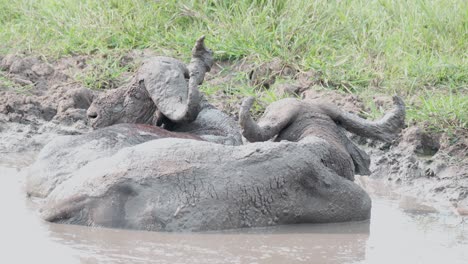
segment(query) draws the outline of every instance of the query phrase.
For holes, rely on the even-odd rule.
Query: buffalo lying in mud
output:
[[[30,168],[26,189],[30,195],[43,198],[41,206],[43,218],[51,222],[160,231],[202,231],[301,223],[319,223],[366,220],[370,217],[371,201],[366,192],[353,182],[355,173],[365,174],[369,172],[369,157],[346,137],[345,129],[358,135],[389,141],[395,137],[403,125],[405,110],[402,100],[394,96],[394,109],[378,121],[367,121],[351,114],[340,111],[336,106],[293,99],[284,99],[270,105],[258,123],[254,122],[249,113],[254,98],[245,99],[239,111],[240,128],[221,112],[194,98],[201,98],[196,86],[202,82],[205,71],[196,71],[189,64],[187,76],[185,65],[172,59],[163,59],[171,70],[157,66],[155,73],[148,72],[146,76],[162,76],[148,81],[149,77],[143,78],[125,90],[115,91],[125,96],[109,96],[98,99],[88,111],[94,127],[103,127],[87,134],[59,138],[47,145],[41,152],[37,160]],[[173,88],[158,85],[161,79],[174,84],[172,77],[162,78],[170,73],[177,78],[188,78],[177,94]],[[226,138],[236,138],[241,132],[252,143],[236,146],[222,144]],[[149,125],[118,123],[163,123],[167,128],[184,130],[191,133],[172,132]],[[174,109],[164,101],[180,95],[183,110]],[[216,121],[212,122],[210,114],[204,117],[204,109],[218,113]],[[213,139],[216,130],[222,131],[223,140]],[[197,47],[204,47],[199,39],[194,49],[195,58]],[[140,111],[139,105],[146,105],[148,112]],[[197,122],[200,130],[192,129],[190,125]],[[238,141],[227,141],[228,144],[239,145]],[[167,99],[155,97],[162,94],[167,94]],[[207,131],[196,133],[204,129],[208,125]]]
[[[254,101],[252,97],[245,99],[239,112],[240,123],[244,137],[251,142],[265,141],[273,138],[277,141],[286,140],[295,142],[310,137],[318,137],[330,143],[329,148],[333,148],[335,153],[339,158],[330,162],[329,166],[344,166],[341,176],[354,180],[354,174],[369,175],[370,159],[367,154],[352,143],[345,133],[345,129],[358,135],[389,142],[396,138],[404,125],[405,113],[405,106],[401,98],[394,96],[393,101],[395,106],[393,110],[389,112],[379,121],[369,121],[361,118],[356,115],[342,111],[333,104],[290,98],[280,100],[271,104],[257,123],[252,120],[249,111]]]
[[[191,62],[186,66],[182,62],[172,58],[162,57],[153,57],[146,60],[129,86],[108,91],[94,100],[88,110],[88,116],[91,124],[95,129],[119,123],[134,123],[159,125],[169,130],[179,132],[186,132],[198,135],[207,140],[212,142],[230,145],[242,145],[242,139],[236,122],[210,104],[198,90],[198,86],[202,83],[206,72],[210,70],[213,63],[212,52],[204,46],[204,36],[196,42],[193,49]]]
[[[45,146],[38,155],[37,160],[30,169],[30,175],[26,183],[26,188],[29,195],[42,198],[46,197],[59,185],[70,178],[74,172],[89,163],[96,160],[113,155],[121,149],[137,145],[152,140],[164,138],[185,138],[197,140],[203,140],[198,136],[182,133],[175,133],[154,126],[138,124],[118,124],[100,129],[84,135],[79,135],[61,136]]]

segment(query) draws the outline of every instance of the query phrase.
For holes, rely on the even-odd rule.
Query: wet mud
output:
[[[26,199],[24,189],[24,175],[21,169],[34,161],[39,150],[48,142],[59,135],[72,135],[85,133],[91,130],[86,118],[86,111],[98,92],[87,89],[73,79],[72,72],[83,70],[87,58],[76,57],[50,62],[34,57],[9,55],[1,58],[0,77],[9,81],[0,85],[0,166],[1,206],[8,209],[8,217],[2,217],[0,224],[2,249],[1,262],[93,263],[147,263],[157,259],[159,263],[332,263],[467,263],[468,229],[468,195],[468,144],[466,131],[457,132],[455,136],[429,134],[414,126],[406,128],[399,139],[389,145],[355,137],[354,141],[365,147],[372,160],[370,177],[358,177],[357,181],[374,199],[371,221],[341,224],[282,226],[278,227],[195,234],[174,234],[86,227],[46,223],[40,220],[34,202]],[[304,99],[332,101],[346,110],[357,112],[364,107],[358,97],[314,90],[314,73],[299,73],[275,63],[267,65],[268,70],[256,72],[263,65],[245,68],[253,82],[289,94],[301,94]],[[214,105],[231,114],[236,116],[241,99],[236,103],[222,103],[223,96],[215,95],[212,100],[219,101]],[[296,82],[290,85],[275,84],[271,76],[278,72],[295,78]],[[207,82],[222,82],[224,77],[216,76],[216,67],[207,78]],[[387,98],[380,101],[385,105]]]
[[[391,145],[367,143],[367,151],[373,157],[371,167],[372,173],[371,177],[385,182],[401,192],[418,198],[422,200],[431,201],[436,207],[440,204],[451,205],[453,210],[460,215],[468,215],[468,139],[466,131],[460,131],[453,135],[427,133],[417,127],[413,126],[405,129],[399,139]],[[458,141],[449,143],[450,139]]]
[[[381,181],[370,180],[366,177],[358,180],[370,194],[374,202],[370,221],[335,224],[305,225],[295,225],[201,233],[166,233],[99,228],[92,228],[80,226],[53,224],[42,221],[38,217],[35,203],[25,197],[23,188],[24,174],[19,164],[4,164],[0,162],[0,207],[9,209],[9,216],[0,219],[2,253],[0,257],[0,262],[32,263],[155,263],[306,263],[331,264],[352,263],[356,264],[387,263],[446,263],[461,264],[467,262],[468,228],[467,219],[451,213],[435,213],[426,209],[425,205],[414,202],[383,186]]]
[[[70,57],[51,62],[39,57],[20,55],[8,55],[0,58],[0,76],[4,81],[0,85],[0,157],[3,162],[20,162],[22,153],[35,153],[57,135],[71,135],[85,133],[91,130],[85,112],[99,92],[88,89],[74,79],[74,75],[78,72],[87,70],[87,57],[83,56]],[[443,134],[439,135],[427,133],[414,125],[405,129],[400,138],[390,144],[384,144],[355,137],[354,141],[364,146],[371,157],[371,178],[381,180],[405,193],[438,203],[450,204],[455,212],[462,214],[468,214],[468,137],[466,131],[460,131],[451,136]],[[345,110],[359,113],[365,109],[363,103],[355,96],[315,88],[321,85],[318,73],[310,72],[299,72],[289,65],[284,65],[274,61],[260,65],[250,64],[245,61],[236,65],[230,65],[232,69],[245,72],[252,84],[274,89],[279,93],[299,95],[307,100],[331,101]],[[241,98],[234,103],[224,103],[222,95],[213,95],[210,100],[214,105],[235,118],[241,102]],[[215,62],[211,73],[207,73],[206,82],[212,85],[226,81],[233,76],[220,74],[224,66],[221,62]],[[131,52],[122,63],[131,63],[141,61],[149,54],[142,52]],[[384,105],[390,103],[390,98],[378,97],[375,104]],[[286,77],[292,79],[290,84],[283,84],[270,81]]]

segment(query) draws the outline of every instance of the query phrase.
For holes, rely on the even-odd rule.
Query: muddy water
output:
[[[2,211],[0,222],[0,263],[319,263],[453,263],[468,264],[468,220],[454,214],[447,210],[438,213],[431,206],[423,206],[410,199],[403,199],[390,192],[382,192],[385,188],[368,182],[364,182],[373,198],[372,220],[366,222],[337,224],[284,226],[280,227],[207,233],[162,233],[94,228],[46,223],[40,220],[30,201],[25,198],[22,188],[24,176],[21,170],[13,168],[15,164],[0,163],[0,207]]]

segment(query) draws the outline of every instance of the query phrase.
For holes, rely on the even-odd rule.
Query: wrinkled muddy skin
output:
[[[90,125],[96,128],[109,126],[114,124],[123,123],[152,124],[156,124],[158,118],[156,114],[157,109],[155,105],[144,86],[144,85],[136,83],[131,83],[131,85],[107,91],[99,95],[92,103],[88,109],[87,113]]]
[[[318,223],[363,220],[370,218],[371,201],[366,192],[353,182],[355,170],[362,172],[369,169],[368,157],[347,139],[337,122],[345,128],[362,135],[388,140],[395,137],[404,119],[404,105],[400,98],[394,97],[395,108],[379,121],[370,122],[341,111],[332,105],[315,104],[298,100],[284,100],[271,105],[258,125],[250,118],[249,110],[253,103],[253,97],[245,100],[240,111],[240,121],[246,137],[252,141],[267,140],[277,134],[278,143],[266,142],[237,146],[228,146],[175,138],[154,140],[128,147],[121,143],[115,144],[111,156],[104,156],[97,143],[83,144],[78,148],[72,144],[52,143],[45,147],[38,162],[46,164],[44,171],[53,178],[42,177],[40,170],[41,164],[35,164],[28,178],[32,187],[37,186],[38,178],[42,180],[45,200],[42,215],[47,221],[86,225],[163,231],[199,231],[298,223]],[[97,131],[79,136],[78,143],[106,138],[106,132]],[[64,166],[51,166],[46,163],[61,164],[63,156],[79,165],[66,172],[60,171]],[[69,146],[73,149],[64,151],[71,155],[50,156],[46,153],[54,153]],[[117,125],[105,129],[112,131],[123,129]],[[31,188],[28,192],[33,196],[38,194]],[[354,155],[362,155],[356,163]],[[288,114],[282,119],[277,116],[282,114]],[[355,151],[349,154],[347,147]]]
[[[318,223],[365,220],[370,217],[371,201],[365,191],[351,181],[340,176],[338,172],[327,166],[336,160],[334,148],[324,140],[311,136],[299,142],[282,142],[278,143],[264,142],[238,146],[227,146],[208,142],[174,138],[160,139],[124,148],[110,156],[95,159],[76,169],[50,192],[42,205],[42,215],[45,220],[61,223],[161,231],[191,231],[214,230],[299,223]],[[89,151],[89,146],[77,148],[72,158],[77,164]],[[98,130],[78,137],[81,142],[105,135]],[[63,144],[46,148],[62,147]],[[37,173],[30,177],[38,177]]]
[[[113,124],[126,123],[148,124],[162,126],[166,129],[178,132],[185,132],[200,136],[209,141],[229,145],[238,145],[243,144],[238,124],[228,116],[207,102],[197,88],[203,81],[205,74],[210,68],[213,63],[211,51],[204,46],[203,37],[196,42],[192,55],[192,59],[187,67],[182,62],[172,58],[162,57],[154,57],[147,60],[139,70],[134,80],[130,86],[108,91],[96,98],[87,111],[90,124],[95,128],[105,127]]]
[[[257,124],[251,117],[249,111],[254,102],[254,98],[247,98],[242,104],[239,115],[242,133],[246,139],[252,142],[265,141],[273,138],[277,141],[285,140],[297,142],[311,136],[320,138],[330,143],[337,157],[336,161],[328,165],[332,167],[341,167],[338,174],[353,181],[354,174],[369,175],[370,157],[349,140],[345,133],[344,129],[361,136],[378,139],[386,142],[390,142],[397,137],[399,132],[404,127],[405,111],[405,105],[399,97],[394,96],[394,109],[387,113],[380,121],[368,121],[350,113],[344,112],[332,104],[289,98],[280,100],[269,105]]]
[[[119,150],[123,148],[137,145],[151,140],[169,137],[180,138],[186,138],[198,140],[203,140],[196,136],[183,133],[173,133],[160,128],[148,125],[134,124],[118,124],[113,126],[107,127],[82,136],[62,136],[55,139],[43,148],[37,158],[35,163],[30,167],[26,183],[26,191],[29,196],[45,198],[56,186],[69,179],[74,171],[79,169],[91,161],[110,156],[114,154]]]
[[[237,146],[235,145],[242,145],[242,138],[239,126],[231,117],[219,110],[209,103],[203,97],[200,101],[200,111],[195,121],[185,124],[168,124],[167,126],[169,130],[177,132],[183,132],[197,135],[207,141],[220,144]]]
[[[29,172],[27,190],[30,195],[43,198],[42,215],[46,221],[86,225],[151,230],[178,231],[188,230],[192,231],[213,230],[274,225],[278,224],[334,222],[364,220],[370,217],[371,201],[366,192],[353,182],[355,172],[365,174],[369,172],[369,157],[352,143],[343,132],[343,128],[361,135],[389,141],[394,138],[403,124],[405,112],[402,100],[395,96],[395,108],[380,121],[370,122],[341,111],[336,106],[292,99],[284,99],[270,105],[257,125],[248,114],[254,98],[246,99],[241,107],[239,117],[244,136],[251,141],[265,141],[275,137],[279,143],[265,142],[254,143],[244,146],[228,146],[178,138],[178,135],[161,129],[143,133],[127,124],[113,126],[83,135],[59,139],[46,146]],[[95,100],[97,107],[88,109],[88,116],[95,119],[93,126],[109,125],[111,119],[117,116],[119,121],[140,118],[134,122],[159,122],[158,114],[169,120],[165,125],[193,131],[194,127],[186,126],[197,122],[173,120],[160,110],[156,100],[150,94],[173,89],[169,87],[153,89],[140,82]],[[182,64],[162,59],[165,69],[162,73],[180,72],[176,79],[186,75]],[[198,97],[197,108],[211,110],[210,105]],[[171,139],[157,138],[157,133],[163,133]],[[203,75],[190,73],[190,77],[201,76],[196,85],[203,79]],[[192,115],[202,120],[204,111]],[[156,107],[147,110],[152,101]],[[134,130],[135,138],[127,136]],[[188,94],[187,105],[192,103]],[[194,85],[189,91],[197,91]],[[71,161],[75,165],[67,166]],[[207,129],[201,126],[196,129]],[[153,87],[161,84],[153,83]]]

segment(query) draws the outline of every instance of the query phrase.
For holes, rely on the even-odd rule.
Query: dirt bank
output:
[[[73,77],[78,73],[93,70],[87,63],[88,58],[81,56],[64,58],[54,62],[48,62],[41,58],[13,55],[8,55],[0,59],[0,159],[7,160],[22,158],[21,153],[39,151],[43,145],[58,135],[78,134],[90,131],[85,112],[98,92],[86,88]],[[400,138],[391,144],[384,144],[355,137],[355,141],[364,146],[372,158],[372,178],[384,181],[404,193],[423,199],[432,203],[448,203],[460,214],[468,214],[468,131],[456,131],[453,135],[428,133],[415,125],[405,129]],[[366,112],[363,102],[356,96],[322,89],[322,82],[319,75],[313,72],[299,72],[287,65],[282,65],[275,61],[256,66],[245,61],[234,65],[226,65],[218,61],[206,79],[208,85],[214,86],[233,81],[235,75],[231,73],[226,74],[225,69],[244,73],[252,85],[273,90],[280,96],[297,95],[309,100],[331,101],[348,111],[359,113]],[[229,94],[221,90],[207,96],[212,103],[236,119],[242,96]],[[121,61],[125,64],[133,63],[137,64],[148,52],[132,52]],[[377,104],[384,106],[391,98],[378,97]],[[290,82],[275,83],[277,78],[287,78]]]
[[[416,126],[412,126],[405,129],[399,139],[390,146],[373,142],[367,142],[367,151],[372,157],[372,178],[384,180],[395,187],[402,193],[409,195],[431,202],[450,203],[456,212],[463,215],[468,215],[468,131],[455,131],[453,135],[424,132],[424,130]]]
[[[65,71],[72,66],[78,67],[78,63],[68,65],[62,61],[50,64],[37,57],[24,57],[13,55],[3,57],[0,64],[0,114],[0,158],[4,160],[17,159],[17,153],[36,152],[52,138],[58,135],[83,133],[89,130],[86,121],[86,110],[92,102],[95,92],[85,88],[71,78]]]

